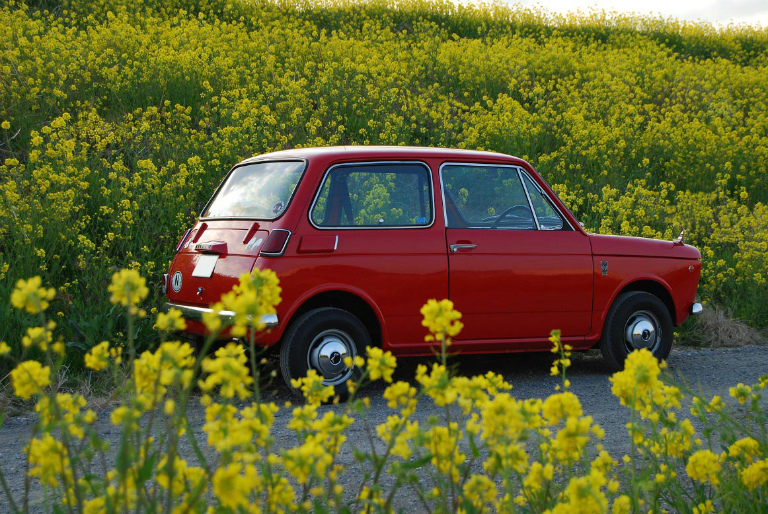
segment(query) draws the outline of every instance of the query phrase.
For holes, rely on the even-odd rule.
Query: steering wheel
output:
[[[518,204],[504,210],[495,220],[490,227],[490,229],[495,229],[506,216],[511,214],[517,210],[521,210],[530,215],[531,221],[533,221],[533,215],[531,210],[529,206],[527,205]]]

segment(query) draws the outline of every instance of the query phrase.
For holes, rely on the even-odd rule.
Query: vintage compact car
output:
[[[695,300],[701,269],[701,252],[683,242],[589,234],[531,166],[521,159],[497,153],[434,148],[353,146],[297,149],[256,156],[237,164],[225,177],[194,227],[183,236],[165,279],[167,308],[179,308],[188,322],[188,333],[205,334],[201,315],[237,282],[240,273],[270,267],[279,277],[283,297],[276,314],[264,319],[270,330],[259,339],[264,346],[280,345],[281,370],[287,382],[314,368],[343,395],[346,382],[356,371],[345,366],[343,358],[361,353],[368,345],[376,345],[398,356],[432,355],[434,349],[425,341],[420,308],[429,299],[450,298],[463,316],[464,328],[450,349],[457,354],[548,350],[550,330],[561,329],[562,341],[579,351],[599,346],[610,368],[620,369],[629,351],[646,347],[662,360],[670,353],[674,327],[703,309]]]

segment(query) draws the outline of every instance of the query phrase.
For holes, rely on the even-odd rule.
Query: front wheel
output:
[[[318,308],[305,313],[287,330],[280,352],[280,362],[282,374],[287,384],[296,394],[300,393],[291,386],[291,380],[305,377],[310,369],[316,370],[318,374],[324,377],[323,384],[334,386],[336,394],[344,401],[350,394],[346,382],[350,379],[357,381],[361,373],[359,369],[347,367],[344,361],[346,357],[354,357],[371,344],[370,335],[360,320],[348,312],[337,308]]]
[[[601,351],[610,368],[614,371],[623,369],[625,360],[630,352],[641,349],[647,349],[659,360],[665,360],[670,353],[673,337],[673,326],[671,316],[665,304],[658,297],[646,292],[632,291],[618,295],[607,316],[600,344]]]

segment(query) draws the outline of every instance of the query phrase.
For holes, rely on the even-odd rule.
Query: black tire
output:
[[[665,304],[658,297],[646,292],[632,291],[618,295],[607,316],[600,343],[601,352],[612,371],[623,370],[625,360],[630,352],[642,348],[648,348],[658,360],[667,359],[671,349],[673,338],[673,325],[672,318]]]
[[[350,369],[343,365],[344,352],[350,356],[360,355],[371,342],[370,335],[361,321],[349,312],[336,308],[318,308],[303,314],[287,330],[280,350],[280,365],[282,374],[289,387],[294,393],[301,395],[300,391],[292,387],[291,380],[304,377],[311,368],[325,377],[324,384],[334,386],[336,395],[344,402],[348,397],[347,379],[358,381],[362,371],[354,368]]]

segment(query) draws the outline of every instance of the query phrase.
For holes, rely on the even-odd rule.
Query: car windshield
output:
[[[262,162],[239,166],[231,172],[225,183],[221,186],[202,217],[207,218],[242,218],[272,220],[277,218],[284,212],[288,205],[304,170],[306,163],[299,161],[285,161],[281,162]]]

